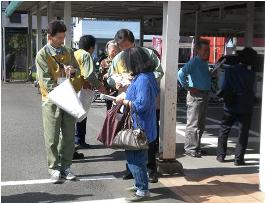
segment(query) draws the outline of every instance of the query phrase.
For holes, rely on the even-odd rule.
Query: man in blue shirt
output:
[[[209,55],[210,51],[209,44],[209,40],[199,39],[196,45],[197,56],[193,58],[182,68],[178,72],[178,79],[181,84],[184,88],[188,90],[187,99],[187,122],[185,136],[185,143],[184,147],[186,155],[197,158],[201,157],[200,140],[205,128],[205,122],[207,110],[208,102],[208,96],[211,86],[211,76],[208,65]]]

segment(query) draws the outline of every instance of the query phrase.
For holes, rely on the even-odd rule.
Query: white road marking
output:
[[[16,181],[9,181],[1,182],[1,186],[11,186],[24,185],[41,184],[43,184],[51,183],[55,182],[49,179],[40,179],[38,180],[32,180]],[[108,176],[92,176],[78,177],[78,180],[76,181],[83,181],[100,180],[110,180],[117,179],[113,176],[112,175]]]
[[[185,132],[186,124],[177,124],[176,127],[176,133],[177,133],[183,136],[184,138],[185,136]],[[249,137],[249,142],[260,142],[260,137],[256,136],[258,137]],[[206,127],[205,125],[206,129],[218,129],[221,127],[218,125],[206,125]],[[239,138],[235,137],[229,137],[229,142],[237,142],[237,139]],[[208,139],[206,138],[201,138],[204,139]],[[216,139],[218,138],[213,138]],[[212,137],[211,139],[213,139]]]
[[[177,116],[178,119],[187,119],[187,117],[185,116]]]
[[[117,198],[115,199],[110,199],[96,200],[92,200],[84,201],[74,202],[77,203],[123,203],[127,202],[125,200],[125,198]]]
[[[223,109],[223,106],[208,106],[208,109]],[[255,106],[252,108],[257,109],[261,109],[261,106]]]
[[[212,128],[219,128],[220,126],[219,126],[220,125],[221,121],[212,118],[206,117],[206,119],[215,123],[219,124],[219,125],[208,125],[208,126],[212,126]],[[249,130],[249,133],[255,136],[260,137],[260,133],[259,132],[256,132],[252,130]],[[179,111],[181,111],[181,112],[186,112],[186,110],[181,108],[178,108]],[[239,127],[238,126],[234,126],[232,127],[233,129],[237,129],[238,131]],[[206,125],[206,129],[207,129],[207,125]],[[178,116],[177,118],[179,118]],[[216,126],[219,126],[219,127]]]
[[[203,144],[207,144],[208,147],[212,147],[216,148],[218,143],[218,137],[208,137],[206,138],[202,137],[201,139],[201,143]],[[185,132],[186,124],[182,124],[178,123],[176,125],[176,133],[184,137],[185,137]],[[219,129],[220,127],[220,121],[207,117],[206,119],[219,124],[217,125],[206,125],[205,128],[208,129]],[[260,134],[251,130],[249,132],[257,137],[249,137],[249,142],[259,142],[260,140]],[[236,137],[230,137],[228,141],[228,142],[232,144],[236,143],[238,138]],[[178,108],[178,110],[183,111],[181,112],[186,112],[186,110]],[[254,158],[258,158],[259,160],[259,154],[258,154],[254,156]],[[233,129],[240,129],[236,126],[233,126]],[[253,154],[251,155],[253,156]]]

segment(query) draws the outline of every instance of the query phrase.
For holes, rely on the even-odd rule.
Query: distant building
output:
[[[73,39],[74,47],[78,49],[78,42],[81,36],[86,35],[93,35],[97,40],[96,46],[95,48],[95,52],[97,52],[102,49],[105,50],[105,46],[108,41],[113,39],[116,33],[119,29],[125,28],[130,30],[133,32],[137,44],[139,43],[140,33],[140,22],[138,21],[123,21],[103,20],[84,18],[85,19],[74,18],[73,29]]]

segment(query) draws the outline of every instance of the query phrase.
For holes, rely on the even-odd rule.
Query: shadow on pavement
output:
[[[163,187],[159,187],[155,188],[152,188],[150,189],[151,197],[147,200],[144,202],[155,202],[157,200],[162,200],[164,199],[168,201],[166,202],[175,203],[184,203],[185,201],[179,196],[171,190],[169,189],[171,188]]]
[[[232,175],[243,174],[254,174],[259,172],[259,166],[254,166],[246,167],[248,166],[244,166],[240,167],[234,167],[236,168],[228,167],[222,167],[210,168],[212,167],[206,168],[188,169],[184,169],[185,179],[189,181],[201,181],[207,179],[211,177],[218,176]]]
[[[64,194],[53,194],[42,192],[30,192],[26,193],[18,194],[7,196],[2,196],[1,198],[1,202],[4,203],[17,203],[15,202],[24,203],[30,203],[49,202],[49,203],[58,202],[73,201],[78,199],[81,197],[86,197],[93,196],[90,194],[82,195]]]
[[[108,155],[94,156],[87,156],[83,159],[77,160],[73,160],[73,163],[80,163],[93,162],[97,162],[114,161],[118,161],[125,160],[126,158],[125,156],[125,152],[123,151],[116,151]]]

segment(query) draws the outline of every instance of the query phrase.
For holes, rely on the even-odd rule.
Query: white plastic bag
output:
[[[77,95],[83,107],[86,112],[85,116],[87,114],[90,108],[94,98],[95,94],[95,92],[89,89],[84,89],[82,88],[78,93]],[[77,119],[78,122],[82,121],[85,117],[81,117],[83,118]]]
[[[74,117],[79,120],[80,119],[85,118],[86,114],[86,112],[83,107],[83,106],[78,97],[70,81],[70,79],[68,79],[66,80],[56,87],[48,94],[48,99],[59,107]]]

